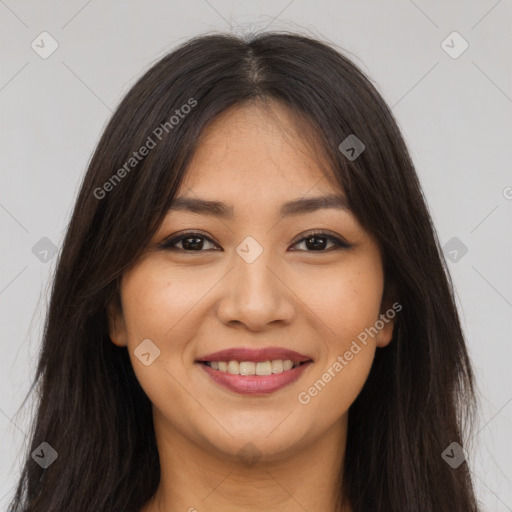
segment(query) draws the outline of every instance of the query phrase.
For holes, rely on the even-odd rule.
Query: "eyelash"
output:
[[[204,239],[215,245],[218,245],[205,235],[194,231],[188,231],[175,236],[173,235],[159,244],[160,248],[172,251],[179,251],[187,253],[196,253],[205,252],[205,250],[188,250],[175,247],[176,244],[187,238],[191,238],[196,237]],[[305,235],[292,245],[296,245],[314,237],[319,238],[324,238],[333,242],[334,246],[328,249],[315,251],[313,250],[307,250],[303,252],[316,253],[329,252],[334,249],[350,249],[353,245],[346,242],[342,239],[322,231],[315,231]]]

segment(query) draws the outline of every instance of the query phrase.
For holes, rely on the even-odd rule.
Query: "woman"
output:
[[[379,93],[359,69],[331,45],[296,34],[266,33],[249,38],[217,34],[193,38],[161,59],[134,85],[117,109],[98,145],[81,188],[57,266],[36,379],[40,396],[29,455],[11,508],[26,512],[59,510],[152,512],[240,510],[349,512],[372,511],[478,511],[469,471],[462,453],[464,428],[474,405],[473,376],[452,292],[452,285],[413,165],[395,120]]]

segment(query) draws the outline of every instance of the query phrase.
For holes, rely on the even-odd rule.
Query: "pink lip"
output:
[[[224,361],[228,362],[233,360],[236,361],[244,361],[261,362],[275,360],[284,360],[288,359],[294,362],[304,362],[311,361],[312,358],[292,350],[278,347],[272,347],[257,349],[252,349],[240,347],[238,348],[226,349],[203,356],[196,360],[200,362]]]
[[[230,390],[240,394],[246,394],[251,395],[272,393],[296,381],[313,361],[309,360],[295,368],[276,374],[265,376],[251,376],[235,375],[217,370],[212,369],[209,365],[199,364],[213,380],[220,385]],[[253,359],[241,358],[245,361]],[[207,357],[215,356],[213,354]],[[287,356],[286,359],[291,359]]]

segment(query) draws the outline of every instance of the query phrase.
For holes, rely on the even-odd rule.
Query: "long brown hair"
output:
[[[83,181],[56,268],[37,370],[31,389],[38,392],[37,412],[30,437],[30,446],[11,509],[26,512],[83,512],[138,511],[157,490],[160,474],[150,403],[135,377],[126,348],[119,348],[109,341],[106,307],[117,296],[122,273],[136,261],[162,220],[181,183],[202,131],[213,119],[228,108],[254,100],[278,100],[294,111],[315,133],[352,210],[365,229],[375,236],[382,249],[386,277],[402,307],[390,345],[377,351],[367,383],[350,409],[345,462],[338,484],[354,512],[473,512],[478,511],[467,462],[454,469],[440,456],[453,441],[463,446],[474,406],[473,376],[454,299],[452,282],[410,156],[393,115],[369,78],[334,45],[297,34],[275,32],[243,37],[217,33],[194,37],[158,61],[138,80],[119,105],[100,139]],[[58,452],[58,458],[44,469],[29,455],[44,441]],[[357,159],[351,159],[338,148],[353,133],[366,147]],[[132,155],[151,142],[156,143],[135,162]]]

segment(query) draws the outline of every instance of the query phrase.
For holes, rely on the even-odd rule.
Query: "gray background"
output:
[[[1,249],[0,300],[1,315],[0,478],[0,509],[5,509],[19,472],[22,448],[26,445],[32,410],[30,405],[17,414],[34,371],[51,276],[56,260],[50,249],[60,247],[78,187],[100,134],[121,98],[149,66],[177,44],[194,35],[214,30],[241,33],[257,29],[284,29],[326,38],[338,44],[372,79],[395,114],[411,152],[443,247],[449,243],[446,253],[456,289],[457,300],[477,377],[481,407],[476,434],[467,448],[480,500],[487,511],[512,511],[512,388],[511,384],[512,280],[512,175],[511,170],[512,83],[510,55],[512,10],[510,0],[450,1],[432,0],[341,1],[273,0],[242,3],[228,0],[156,1],[30,1],[0,0],[1,56],[0,86],[1,126],[1,174],[0,203]],[[58,42],[58,49],[45,60],[31,47],[32,42],[48,50],[51,42],[42,32],[46,31]],[[460,56],[463,40],[448,36],[456,30],[470,46]]]

